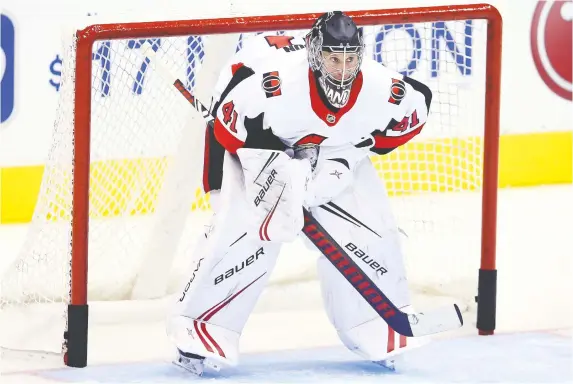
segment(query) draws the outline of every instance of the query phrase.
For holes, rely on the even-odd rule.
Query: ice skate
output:
[[[380,365],[384,367],[389,370],[394,371],[396,370],[395,362],[396,364],[396,362],[394,358],[387,358],[389,359],[385,359],[377,361],[373,361],[373,363]]]
[[[176,365],[179,366],[188,371],[198,376],[202,376],[204,371],[205,362],[205,357],[198,355],[190,353],[184,352],[178,349],[176,359],[172,362]]]

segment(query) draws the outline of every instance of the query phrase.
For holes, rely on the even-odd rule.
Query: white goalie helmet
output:
[[[306,42],[309,65],[319,82],[329,103],[336,108],[341,108],[348,102],[348,98],[353,83],[359,73],[365,48],[363,38],[362,29],[357,27],[350,17],[339,11],[325,13],[318,18],[309,32],[306,36]]]

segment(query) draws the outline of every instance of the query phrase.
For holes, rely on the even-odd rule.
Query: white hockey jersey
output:
[[[243,146],[273,149],[282,149],[310,143],[326,147],[335,147],[351,145],[368,149],[379,154],[385,154],[407,142],[420,132],[427,119],[432,96],[428,86],[391,70],[365,56],[361,68],[349,92],[338,94],[339,98],[348,98],[346,105],[339,109],[331,107],[323,99],[319,85],[309,68],[304,39],[275,35],[253,37],[230,61],[227,69],[222,72],[212,98],[219,101],[213,107],[216,117],[211,136],[228,151],[232,153]],[[203,180],[206,191],[219,187],[208,174]],[[206,160],[214,154],[206,154]]]

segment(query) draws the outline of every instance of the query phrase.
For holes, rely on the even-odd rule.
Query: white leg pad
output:
[[[403,257],[399,240],[399,234],[385,189],[369,159],[365,159],[357,167],[354,177],[356,181],[352,186],[326,206],[311,208],[315,217],[370,279],[399,307],[406,307],[410,305],[410,298]],[[410,341],[394,332],[329,261],[322,254],[318,261],[318,271],[325,308],[330,321],[336,329],[341,340],[349,349],[365,359],[375,361],[387,359],[408,345]]]
[[[248,214],[240,165],[237,160],[227,155],[224,165],[223,187],[217,198],[218,206],[212,222],[211,230],[198,241],[191,255],[193,261],[190,265],[187,276],[176,298],[172,312],[167,324],[167,334],[178,349],[229,365],[236,364],[238,356],[238,342],[244,326],[269,278],[280,250],[281,244],[261,241],[248,236],[244,227],[238,219]]]

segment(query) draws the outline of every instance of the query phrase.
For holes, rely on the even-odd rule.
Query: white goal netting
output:
[[[140,47],[148,42],[157,53],[157,58],[208,104],[210,87],[219,68],[244,41],[257,34],[228,34],[220,43],[215,36],[151,36],[145,39],[96,41],[92,56],[91,119],[88,297],[90,301],[114,301],[165,297],[177,290],[192,254],[192,246],[209,213],[209,197],[201,192],[202,146],[202,122],[178,91],[149,65],[141,53]],[[434,95],[430,117],[422,134],[412,142],[386,156],[372,156],[381,177],[387,185],[398,221],[403,232],[410,284],[415,291],[431,295],[454,297],[469,306],[476,292],[480,250],[482,161],[483,157],[486,23],[480,20],[366,26],[367,56],[428,84]],[[75,44],[70,44],[64,56],[60,99],[51,147],[35,212],[25,244],[12,265],[2,277],[1,296],[3,343],[12,348],[59,350],[64,326],[64,313],[70,290],[71,229],[74,142],[73,138],[75,59]],[[314,279],[315,256],[297,252],[289,255],[289,266],[279,263],[270,282],[276,285]],[[61,323],[61,332],[52,340],[30,339],[30,326],[39,331],[53,322]],[[300,35],[305,31],[275,31],[271,27],[264,33]]]

